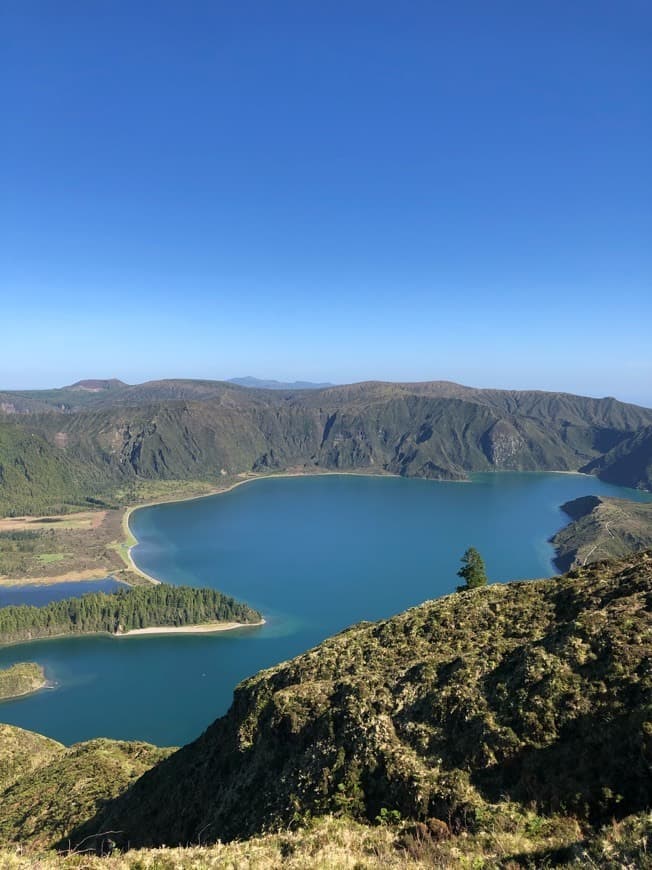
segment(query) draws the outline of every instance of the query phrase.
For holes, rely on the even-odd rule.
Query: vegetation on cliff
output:
[[[18,697],[36,691],[47,684],[42,666],[32,662],[14,664],[7,668],[0,669],[0,700]]]
[[[588,825],[646,810],[651,798],[650,758],[652,733],[652,615],[652,552],[614,563],[597,563],[557,579],[489,586],[426,603],[381,623],[357,625],[293,660],[258,674],[237,687],[232,708],[199,738],[144,775],[126,794],[75,833],[77,838],[106,829],[121,830],[132,845],[183,844],[247,837],[330,813],[372,822],[388,812],[404,819],[419,820],[449,832],[478,831],[515,806],[543,817],[558,813]]]
[[[148,480],[216,482],[225,475],[296,467],[337,470],[365,469],[417,477],[463,479],[471,472],[495,470],[588,470],[617,482],[644,487],[652,485],[649,474],[652,411],[608,399],[593,399],[554,393],[479,390],[441,382],[418,384],[365,383],[327,389],[293,391],[249,389],[225,383],[205,381],[162,381],[95,392],[74,389],[0,394],[0,446],[0,514],[46,513],[82,506],[115,506],[134,481]]]
[[[59,601],[40,607],[26,605],[0,607],[0,644],[62,635],[104,632],[113,634],[151,627],[181,627],[217,622],[258,623],[262,616],[247,605],[212,589],[157,584],[122,590],[114,593],[92,593]]]
[[[648,425],[636,431],[629,437],[619,442],[603,456],[594,460],[587,466],[586,470],[597,475],[606,481],[633,488],[645,490],[652,490],[652,426]]]
[[[612,558],[620,558],[630,553],[652,548],[652,502],[638,502],[608,497],[586,496],[568,502],[561,507],[573,521],[553,536],[551,542],[556,550],[555,565],[563,571],[592,562]]]

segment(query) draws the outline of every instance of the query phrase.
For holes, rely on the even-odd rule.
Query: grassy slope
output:
[[[23,776],[46,764],[59,755],[64,752],[65,748],[62,744],[43,736],[10,725],[0,724],[0,794]]]
[[[652,554],[647,552],[615,564],[598,563],[562,579],[492,586],[427,603],[386,621],[355,626],[292,661],[263,672],[237,687],[232,709],[194,742],[148,773],[122,799],[79,832],[79,837],[99,828],[121,829],[133,844],[184,843],[243,837],[330,812],[372,821],[385,807],[409,818],[437,817],[455,830],[476,830],[489,813],[501,814],[507,806],[536,807],[540,813],[563,812],[592,822],[641,811],[650,805],[649,753],[652,749],[652,681],[648,665],[652,649]]]
[[[41,666],[35,663],[16,663],[8,668],[0,669],[0,700],[21,696],[42,688],[46,682],[44,672]]]
[[[629,553],[652,547],[652,503],[637,503],[626,500],[606,497],[587,496],[569,502],[561,506],[573,521],[550,539],[557,551],[555,562],[560,571],[604,559],[623,557]]]
[[[45,751],[41,750],[40,761],[31,771],[26,771],[0,795],[0,842],[39,845],[50,845],[53,841],[63,837],[81,821],[101,810],[105,803],[123,792],[141,775],[152,766],[168,756],[171,750],[158,748],[144,743],[97,739],[67,748],[56,746]],[[47,739],[25,732],[14,736],[19,752],[24,754],[30,741]]]
[[[0,414],[0,512],[40,512],[97,501],[111,503],[138,480],[220,480],[222,475],[300,465],[309,468],[382,470],[409,476],[460,479],[470,472],[497,469],[534,470],[573,470],[591,468],[616,480],[626,464],[627,480],[645,485],[635,470],[649,459],[649,444],[640,434],[652,425],[652,411],[608,399],[598,400],[553,393],[476,390],[452,384],[364,384],[310,391],[251,390],[217,382],[163,381],[94,393],[63,391],[72,403],[68,412],[43,412],[45,393],[21,401],[34,403],[32,414]],[[619,464],[601,467],[602,460],[618,452]]]
[[[544,819],[532,813],[514,814],[490,821],[485,830],[462,837],[440,839],[406,824],[369,826],[343,818],[326,817],[278,834],[269,834],[239,842],[209,846],[192,845],[186,848],[137,850],[100,857],[86,853],[60,855],[28,845],[17,851],[0,848],[0,865],[5,870],[82,868],[88,870],[254,870],[342,870],[448,868],[452,870],[515,870],[548,867],[599,867],[605,870],[644,870],[652,865],[649,848],[652,831],[652,815],[642,813],[593,831],[584,831],[571,819]]]

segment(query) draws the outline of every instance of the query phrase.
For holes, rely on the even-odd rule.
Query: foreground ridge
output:
[[[499,584],[426,603],[385,621],[357,625],[293,660],[260,673],[237,687],[231,709],[199,738],[144,775],[133,788],[75,833],[76,838],[107,829],[123,831],[123,842],[133,846],[170,845],[229,840],[287,827],[302,819],[330,813],[370,822],[388,811],[403,819],[436,820],[448,833],[476,830],[487,813],[511,804],[546,814],[563,814],[593,825],[650,807],[652,600],[652,552],[647,551],[617,562],[600,562],[551,580]]]

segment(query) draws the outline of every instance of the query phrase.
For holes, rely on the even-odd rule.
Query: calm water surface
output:
[[[558,508],[563,502],[582,495],[604,494],[652,501],[652,496],[604,484],[595,478],[577,475],[504,473],[477,476],[468,484],[385,478],[335,476],[261,480],[211,498],[141,509],[132,515],[132,528],[140,542],[133,554],[140,568],[170,583],[213,586],[246,601],[264,613],[267,625],[214,635],[113,638],[103,636],[42,641],[0,649],[0,666],[31,659],[43,663],[48,677],[59,684],[58,689],[0,705],[0,720],[37,731],[68,743],[97,736],[147,740],[162,745],[178,745],[195,737],[229,706],[234,686],[244,677],[300,653],[353,622],[389,616],[424,600],[453,591],[461,554],[472,544],[483,553],[491,580],[533,578],[554,573],[549,537],[569,520]]]
[[[125,585],[111,578],[97,580],[65,582],[50,584],[31,584],[0,587],[0,606],[15,605],[24,605],[41,606],[71,597],[75,597],[90,593],[104,592],[108,593],[127,588]]]

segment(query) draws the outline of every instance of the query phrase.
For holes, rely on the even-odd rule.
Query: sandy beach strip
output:
[[[198,625],[151,627],[139,629],[134,629],[126,632],[122,632],[111,635],[118,638],[142,635],[185,634],[214,633],[242,628],[259,627],[265,624],[265,620],[263,618],[261,621],[253,623],[224,622],[203,624]]]

